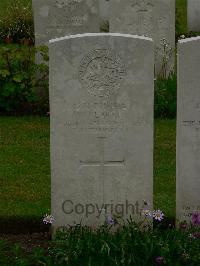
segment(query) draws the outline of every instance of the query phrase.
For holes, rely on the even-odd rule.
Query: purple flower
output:
[[[162,221],[164,219],[164,215],[162,211],[160,210],[154,210],[153,213],[153,218],[158,221]]]
[[[55,220],[55,218],[51,215],[47,215],[47,213],[43,219],[43,223],[46,224],[52,224]]]
[[[158,258],[157,256],[155,260],[156,264],[157,265],[162,265],[164,262],[164,257],[160,256],[158,256]]]
[[[195,239],[200,239],[200,232],[195,232],[191,234],[191,237]]]
[[[200,226],[200,213],[198,212],[194,212],[192,215],[192,224],[195,226]]]
[[[144,209],[143,208],[142,213],[145,217],[151,217],[152,215],[151,211],[148,209]]]
[[[108,216],[107,218],[106,216],[106,223],[109,225],[114,225],[115,223],[115,221],[112,216]]]

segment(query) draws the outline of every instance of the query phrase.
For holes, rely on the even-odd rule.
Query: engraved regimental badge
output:
[[[79,69],[79,78],[82,85],[91,95],[98,97],[108,97],[114,94],[119,90],[120,86],[125,74],[125,68],[119,56],[114,52],[110,50],[106,49],[95,49],[86,55],[81,61]]]

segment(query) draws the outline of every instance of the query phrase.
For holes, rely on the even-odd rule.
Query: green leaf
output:
[[[3,70],[0,70],[0,76],[4,78],[7,78],[5,77],[10,76],[10,74],[9,70],[5,69],[1,69]]]
[[[16,74],[13,78],[14,81],[18,83],[21,83],[22,82],[24,78],[23,75],[19,74]]]
[[[13,83],[13,82],[9,82],[4,85],[4,89],[2,93],[3,96],[9,96],[13,94],[16,90],[17,88],[16,84]]]

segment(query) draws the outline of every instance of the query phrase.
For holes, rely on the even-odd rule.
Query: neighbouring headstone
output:
[[[129,35],[103,33],[105,34],[85,34],[68,36],[50,41],[50,102],[51,124],[51,160],[52,182],[52,213],[55,218],[55,227],[77,223],[85,225],[98,225],[104,222],[105,218],[110,215],[126,218],[130,215],[135,219],[140,219],[140,209],[145,198],[152,208],[153,188],[153,97],[154,75],[153,71],[154,61],[152,39]]]
[[[108,0],[99,0],[99,8],[101,20],[101,27],[102,29],[107,28],[108,32],[109,30],[109,22],[110,6],[110,1]]]
[[[190,223],[191,219],[192,213],[196,211],[200,212],[200,175],[199,177],[200,169],[200,88],[199,90],[200,78],[199,72],[200,66],[200,37],[192,38],[179,41],[178,48],[178,86],[177,101],[178,105],[177,112],[177,192],[176,201],[177,206],[176,208],[177,218],[180,222],[186,220]]]
[[[43,45],[48,44],[48,40],[72,34],[91,32],[100,32],[99,2],[99,0],[32,0],[34,16],[35,37],[36,45]]]
[[[193,31],[200,32],[200,1],[198,0],[187,0],[187,17],[188,31]]]
[[[110,23],[109,27],[111,32],[127,33],[147,36],[153,38],[155,45],[155,70],[157,74],[164,72],[166,67],[166,72],[169,73],[174,67],[174,60],[175,38],[175,0],[110,0]]]

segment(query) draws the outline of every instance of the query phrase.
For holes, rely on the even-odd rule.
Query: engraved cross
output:
[[[101,168],[101,175],[103,178],[104,171],[104,167],[107,166],[124,166],[125,164],[125,160],[114,160],[106,161],[104,155],[104,147],[105,137],[98,137],[100,149],[100,160],[92,161],[82,161],[81,159],[80,164],[83,166],[89,166],[93,167],[97,166]]]
[[[98,137],[100,152],[100,160],[92,161],[93,160],[84,161],[80,160],[80,165],[84,167],[99,167],[100,172],[99,175],[100,178],[102,183],[102,187],[103,203],[105,202],[104,195],[105,194],[104,191],[104,170],[106,166],[117,166],[122,167],[120,166],[125,166],[125,159],[116,161],[114,160],[106,161],[105,158],[104,153],[104,149],[105,137]]]

